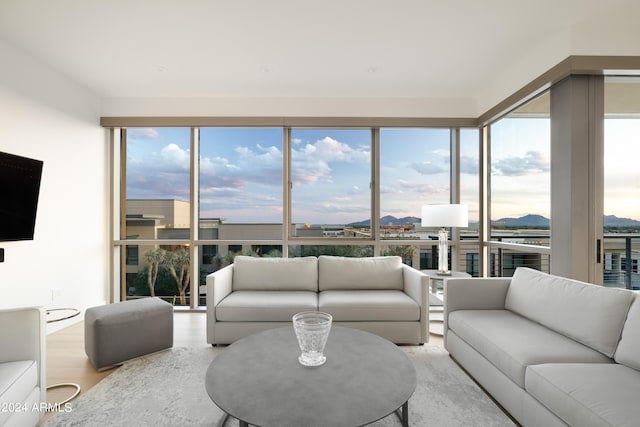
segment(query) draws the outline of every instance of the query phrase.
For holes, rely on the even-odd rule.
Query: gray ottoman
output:
[[[155,297],[122,302],[89,308],[85,313],[85,351],[90,361],[96,369],[103,370],[130,359],[171,347],[173,346],[173,305]]]

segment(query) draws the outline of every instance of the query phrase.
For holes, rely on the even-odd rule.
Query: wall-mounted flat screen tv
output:
[[[41,161],[7,153],[0,152],[0,241],[33,240],[43,162]]]

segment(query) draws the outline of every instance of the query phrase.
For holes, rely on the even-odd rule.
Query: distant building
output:
[[[188,202],[169,199],[127,199],[126,228],[127,239],[133,240],[126,250],[127,275],[136,275],[145,265],[143,254],[159,245],[135,245],[135,239],[157,240],[190,239],[190,207]],[[282,250],[281,245],[264,245],[255,243],[264,240],[281,240],[283,234],[282,223],[228,223],[222,218],[200,218],[199,240],[222,241],[218,244],[200,246],[200,265],[204,270],[213,271],[215,258],[225,258],[230,253],[250,253],[265,254],[272,250]],[[613,234],[605,237],[604,280],[605,286],[624,286],[640,290],[640,250],[628,242],[626,236]],[[383,239],[408,239],[408,243],[419,248],[415,254],[413,264],[420,269],[436,269],[437,259],[437,236],[433,229],[425,228],[419,222],[411,225],[388,225],[379,227]],[[490,271],[496,276],[509,276],[521,265],[549,272],[549,255],[502,249],[490,254]],[[331,237],[368,238],[372,235],[369,227],[353,227],[338,225],[292,224],[292,234],[297,237],[316,238]],[[503,242],[543,246],[549,245],[549,231],[540,229],[492,230],[492,237]],[[463,230],[459,251],[462,269],[473,275],[479,274],[479,258],[477,244],[465,244],[466,241],[477,240],[477,230]],[[172,249],[176,246],[164,245],[163,249]]]

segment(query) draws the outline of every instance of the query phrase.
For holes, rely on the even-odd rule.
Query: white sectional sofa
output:
[[[445,346],[453,358],[468,372],[523,426],[640,426],[640,299],[637,293],[621,289],[606,288],[542,273],[526,268],[519,268],[512,278],[490,278],[448,279],[445,285]]]
[[[45,355],[46,343],[45,316],[44,310],[39,307],[20,308],[0,310],[0,426],[36,426],[41,416],[41,403],[46,402],[46,359]]]
[[[237,256],[232,264],[207,276],[207,341],[211,344],[229,344],[242,337],[271,328],[291,325],[293,315],[299,312],[311,310],[323,311],[332,315],[334,324],[362,329],[384,337],[396,343],[421,344],[428,341],[428,277],[419,271],[402,263],[401,257],[346,258],[330,256],[291,258],[265,258]]]

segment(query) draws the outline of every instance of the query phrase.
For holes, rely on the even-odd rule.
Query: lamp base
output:
[[[444,227],[439,230],[438,237],[439,235],[438,250],[438,266],[437,275],[450,275],[448,259],[448,232]]]

